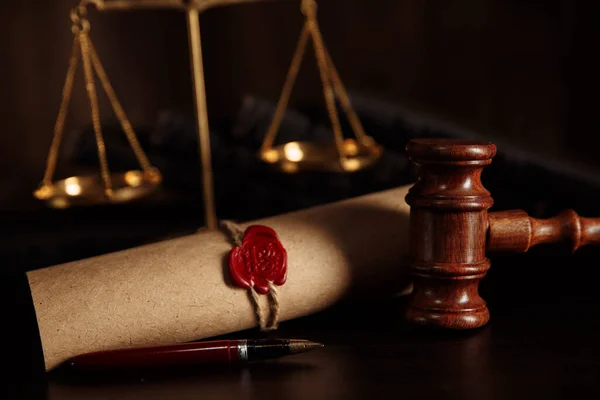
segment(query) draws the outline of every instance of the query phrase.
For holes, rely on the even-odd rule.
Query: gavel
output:
[[[525,252],[531,247],[538,244],[571,241],[573,251],[584,245],[600,245],[600,219],[582,218],[572,210],[563,211],[553,218],[543,220],[533,218],[520,210],[488,212],[494,201],[481,182],[481,174],[485,166],[489,165],[497,152],[494,143],[446,139],[414,139],[407,144],[407,152],[410,159],[418,167],[418,180],[406,196],[407,203],[411,206],[409,236],[409,267],[413,277],[413,288],[406,314],[408,321],[420,325],[453,329],[470,329],[483,326],[489,321],[490,315],[486,303],[479,295],[478,286],[490,267],[490,263],[485,250]]]

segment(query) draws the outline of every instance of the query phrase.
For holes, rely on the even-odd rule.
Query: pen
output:
[[[306,340],[290,339],[260,339],[258,340],[227,340],[185,343],[165,346],[141,347],[94,352],[76,356],[67,361],[66,365],[75,370],[110,370],[128,368],[132,368],[214,364],[223,364],[255,361],[276,358],[288,355],[302,353],[323,347],[323,345]]]

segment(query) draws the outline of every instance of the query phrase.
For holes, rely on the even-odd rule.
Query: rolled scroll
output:
[[[218,231],[203,231],[196,234],[88,259],[29,272],[28,277],[37,317],[47,370],[51,370],[70,357],[87,352],[142,345],[157,345],[195,340],[245,329],[256,326],[255,316],[246,291],[230,284],[227,267],[227,256],[232,247],[226,235]],[[323,310],[353,291],[384,293],[400,292],[405,284],[403,262],[407,252],[409,209],[404,200],[408,187],[395,189],[248,223],[266,225],[275,229],[288,253],[288,282],[279,289],[281,322]]]

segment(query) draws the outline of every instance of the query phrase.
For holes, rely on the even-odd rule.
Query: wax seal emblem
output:
[[[246,229],[241,245],[233,248],[229,254],[229,266],[231,278],[237,286],[248,289],[253,288],[260,294],[269,294],[269,282],[278,285],[284,285],[287,275],[287,253],[274,230],[266,226],[258,225],[252,225]]]

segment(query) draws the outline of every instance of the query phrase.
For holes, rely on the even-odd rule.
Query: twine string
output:
[[[280,306],[279,299],[279,295],[275,285],[271,281],[267,281],[269,287],[270,305],[271,319],[269,325],[264,328],[260,328],[263,330],[276,330],[278,327]]]
[[[261,330],[266,330],[266,318],[263,311],[262,307],[260,306],[258,294],[252,286],[248,291],[250,299],[251,299],[256,316]]]
[[[231,243],[236,246],[241,246],[244,235],[244,231],[241,226],[234,222],[229,220],[225,220],[220,223],[222,228],[228,236]]]
[[[252,303],[256,316],[261,331],[269,331],[276,330],[278,327],[280,308],[279,294],[273,282],[267,280],[269,288],[269,305],[270,317],[268,320],[263,309],[260,304],[260,298],[253,286],[248,289],[250,299]],[[227,235],[231,243],[236,246],[241,246],[244,235],[244,230],[240,225],[232,221],[225,220],[220,223],[221,227]]]

